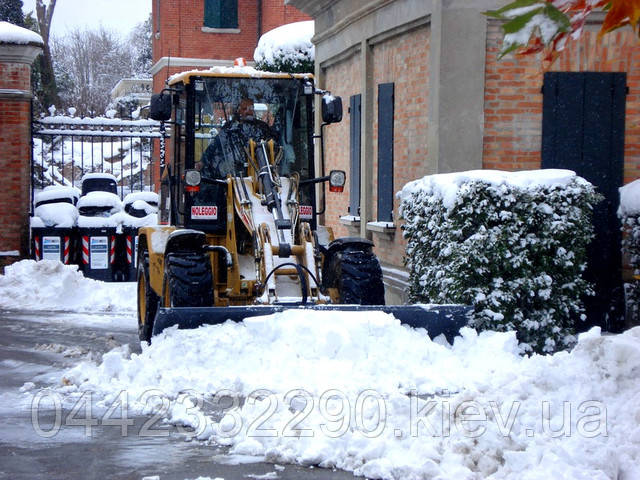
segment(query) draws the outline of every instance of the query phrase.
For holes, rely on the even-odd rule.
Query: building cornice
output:
[[[28,44],[20,44],[0,42],[0,62],[5,63],[18,63],[31,65],[35,59],[42,51],[42,46],[33,42]]]
[[[162,69],[170,66],[175,67],[209,68],[216,67],[231,67],[235,64],[233,60],[211,59],[193,58],[179,57],[162,57],[151,67],[150,72],[153,77]],[[253,66],[254,62],[247,61],[247,65]]]

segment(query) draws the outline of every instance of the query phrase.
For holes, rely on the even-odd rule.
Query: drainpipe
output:
[[[258,8],[257,17],[257,34],[256,47],[262,34],[262,30],[263,4],[262,0],[257,0],[257,10]]]

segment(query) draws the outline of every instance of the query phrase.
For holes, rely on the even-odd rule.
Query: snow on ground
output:
[[[124,390],[131,409],[149,413],[152,405],[166,398],[170,405],[164,414],[172,424],[193,426],[199,439],[230,446],[232,454],[259,456],[276,463],[295,463],[342,468],[370,478],[417,479],[428,478],[453,479],[640,479],[640,327],[616,336],[602,336],[596,328],[581,336],[575,350],[546,356],[520,357],[515,334],[464,330],[453,346],[429,338],[425,331],[406,328],[390,315],[381,313],[288,312],[186,331],[166,330],[139,354],[131,354],[126,347],[111,350],[97,363],[88,360],[65,372],[57,389],[72,398],[90,390],[109,404]],[[215,405],[228,405],[235,402],[222,418]]]
[[[64,265],[60,262],[45,260],[37,262],[32,260],[23,260],[5,268],[5,274],[0,276],[0,308],[43,311],[47,310],[71,312],[89,312],[93,313],[108,312],[131,313],[136,311],[135,283],[107,283],[85,278],[76,265]]]

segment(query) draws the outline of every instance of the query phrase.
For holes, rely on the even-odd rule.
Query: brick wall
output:
[[[28,230],[30,195],[30,102],[28,97],[1,95],[0,101],[0,170],[3,174],[3,187],[0,191],[0,204],[3,213],[0,217],[0,251],[18,251],[25,257],[28,252]],[[30,91],[30,68],[27,64],[9,63],[0,63],[0,89],[8,89]],[[17,259],[16,257],[0,257],[1,267],[8,261]]]
[[[486,64],[484,147],[483,152],[483,168],[514,170],[540,168],[541,160],[542,107],[543,96],[541,92],[544,74],[538,57],[532,56],[497,59],[502,35],[499,25],[491,21],[488,28]],[[551,71],[580,72],[627,72],[628,95],[626,101],[625,159],[624,178],[625,184],[640,177],[640,72],[637,67],[640,60],[640,50],[636,38],[630,29],[623,29],[604,37],[601,42],[597,40],[597,29],[593,28],[585,32],[579,42],[572,42],[552,66]]]
[[[258,19],[258,0],[238,0],[238,33],[214,33],[202,31],[204,15],[204,0],[196,0],[162,1],[154,0],[152,8],[154,36],[153,41],[153,56],[154,62],[166,56],[190,58],[232,60],[238,57],[244,57],[248,60],[253,60],[253,54],[259,38]],[[284,5],[284,0],[262,0],[262,23],[260,31],[264,33],[282,24],[311,19],[293,7]]]
[[[328,172],[333,169],[344,170],[347,174],[345,189],[343,193],[330,193],[327,188],[327,206],[325,214],[325,224],[333,228],[336,237],[359,235],[356,229],[348,228],[340,223],[339,217],[351,214],[348,212],[349,198],[349,186],[351,181],[350,162],[350,125],[349,100],[352,95],[361,94],[360,82],[361,76],[361,68],[360,53],[356,54],[330,67],[326,71],[324,88],[330,91],[333,95],[342,97],[344,114],[342,122],[325,127],[325,171]],[[353,215],[358,215],[354,211]]]
[[[398,191],[408,182],[428,174],[426,163],[428,134],[429,43],[430,27],[424,26],[372,46],[374,104],[373,119],[373,177],[372,191],[374,212],[377,204],[377,92],[378,84],[394,82],[395,86],[394,117],[394,191]],[[349,115],[345,114],[341,123],[327,127],[325,145],[326,171],[333,168],[347,170],[347,187],[342,195],[328,194],[325,224],[332,227],[337,236],[359,235],[359,231],[341,224],[338,218],[348,214],[349,197],[348,190],[350,178],[349,163],[350,141]],[[325,87],[335,95],[342,96],[346,111],[350,96],[361,92],[361,76],[360,53],[327,68],[325,72]],[[394,215],[396,230],[393,234],[373,233],[373,240],[376,246],[376,252],[383,263],[401,267],[406,243],[402,237],[398,215],[399,202],[394,198]]]
[[[398,191],[407,183],[428,174],[427,165],[429,72],[430,30],[428,26],[424,26],[376,45],[372,49],[374,86],[373,139],[373,212],[377,211],[377,160],[378,103],[377,98],[378,84],[394,82],[394,192]],[[394,221],[396,229],[394,234],[373,233],[373,239],[376,245],[376,252],[382,262],[395,266],[401,266],[406,244],[400,228],[401,224],[398,214],[399,202],[394,197]]]

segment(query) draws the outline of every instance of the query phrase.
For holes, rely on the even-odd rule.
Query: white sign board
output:
[[[108,237],[90,237],[90,269],[108,269]]]
[[[61,238],[57,236],[44,236],[42,240],[42,260],[49,260],[60,261],[61,257]]]

